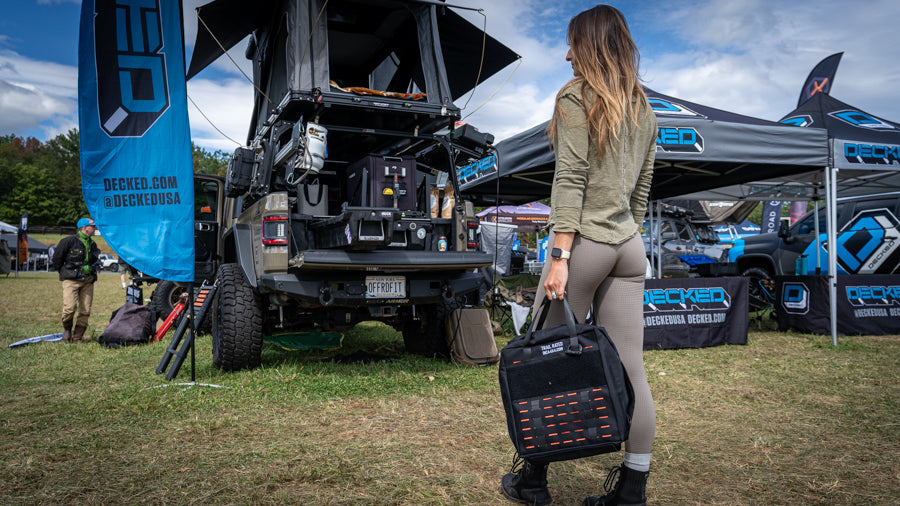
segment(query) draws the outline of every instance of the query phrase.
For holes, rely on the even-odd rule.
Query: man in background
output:
[[[93,285],[97,278],[97,264],[100,253],[99,247],[91,240],[97,228],[93,220],[89,218],[80,218],[76,225],[76,233],[61,240],[55,250],[52,261],[62,283],[63,295],[63,309],[62,313],[63,337],[67,342],[78,342],[82,340],[88,324],[93,297]]]

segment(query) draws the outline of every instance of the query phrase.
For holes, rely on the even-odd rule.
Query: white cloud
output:
[[[51,138],[77,125],[77,72],[74,67],[47,62],[34,61],[9,50],[0,50],[0,132],[32,135],[39,137]],[[44,134],[38,135],[37,130]]]
[[[896,121],[900,119],[900,103],[890,99],[900,84],[900,47],[888,41],[896,37],[891,23],[882,21],[894,18],[899,10],[896,2],[887,0],[853,3],[831,0],[815,2],[783,2],[776,0],[725,2],[708,0],[705,4],[683,4],[672,12],[671,28],[687,50],[658,54],[643,62],[650,87],[667,94],[731,111],[776,121],[795,108],[804,80],[815,64],[828,55],[843,51],[844,55],[831,91],[832,96],[867,111]]]
[[[188,82],[188,95],[195,103],[188,106],[192,138],[196,144],[207,149],[220,150],[230,153],[240,144],[245,142],[251,116],[253,103],[252,87],[242,79],[229,79],[218,82],[205,79],[195,78]],[[221,133],[217,129],[232,139],[231,141]]]

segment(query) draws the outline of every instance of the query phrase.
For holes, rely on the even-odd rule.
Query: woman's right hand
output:
[[[567,285],[568,277],[568,260],[552,259],[550,268],[544,283],[545,295],[552,300],[562,300]]]

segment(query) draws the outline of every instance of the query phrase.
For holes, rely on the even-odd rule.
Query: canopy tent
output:
[[[826,132],[820,128],[796,129],[780,124],[716,109],[660,94],[645,87],[645,92],[658,120],[659,132],[651,199],[682,197],[687,194],[756,180],[804,173],[825,167],[828,159]],[[547,122],[497,143],[493,164],[483,163],[470,170],[460,170],[460,191],[480,203],[521,203],[549,197],[552,184],[555,160],[546,132]],[[733,198],[716,196],[696,200],[737,200]]]
[[[41,254],[48,254],[49,246],[29,236],[28,241],[28,250],[30,253]],[[0,233],[0,240],[6,242],[11,251],[16,251],[17,245],[17,234],[13,233]]]
[[[550,213],[550,207],[539,202],[530,202],[530,203],[514,206],[492,206],[476,214],[480,220],[495,223],[508,224],[515,225],[520,233],[534,232],[544,227],[547,223]]]
[[[894,191],[900,187],[900,124],[883,119],[851,106],[824,93],[817,93],[781,120],[782,124],[826,129],[828,138],[828,167],[835,169],[836,185],[835,198],[861,196]],[[757,178],[747,182],[694,192],[682,197],[695,199],[772,200],[825,200],[826,173],[821,170],[797,174],[785,174],[771,178]]]

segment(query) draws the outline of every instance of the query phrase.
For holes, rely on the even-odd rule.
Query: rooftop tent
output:
[[[519,57],[515,53],[455,13],[447,4],[429,0],[268,0],[248,11],[244,1],[218,0],[198,8],[198,36],[188,76],[192,76],[223,52],[215,39],[233,44],[252,32],[246,55],[253,60],[255,99],[246,144],[277,152],[291,140],[290,126],[314,121],[328,130],[328,160],[338,163],[351,163],[367,155],[404,153],[428,164],[445,164],[438,150],[433,150],[435,133],[449,131],[462,114],[453,101]],[[430,151],[434,159],[419,156]]]
[[[231,47],[250,33],[254,35],[246,56],[255,58],[254,81],[261,91],[257,93],[255,122],[262,123],[292,90],[321,90],[324,94],[332,91],[332,81],[341,87],[358,87],[401,93],[426,93],[425,101],[438,107],[455,107],[452,102],[516,59],[518,55],[440,2],[415,0],[262,0],[249,9],[241,0],[218,0],[198,8],[198,33],[188,73],[191,78]]]
[[[827,162],[826,133],[820,129],[797,130],[780,124],[716,109],[660,94],[645,88],[645,92],[658,119],[659,133],[651,199],[682,197],[690,193],[767,178],[807,172],[825,166]],[[556,158],[550,148],[544,123],[502,141],[496,145],[496,166],[481,172],[482,178],[462,171],[461,191],[477,200],[494,203],[496,194],[501,202],[517,203],[549,197]],[[698,200],[732,200],[721,196],[691,197]],[[498,173],[501,180],[500,185],[496,183]]]

